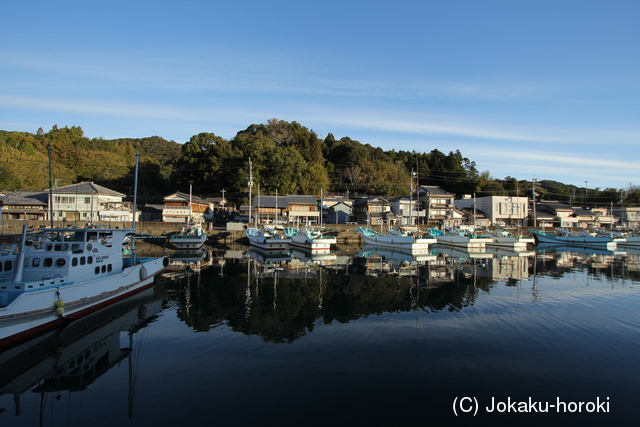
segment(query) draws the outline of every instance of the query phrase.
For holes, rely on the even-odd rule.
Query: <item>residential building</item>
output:
[[[420,186],[418,190],[414,196],[417,200],[418,204],[418,212],[419,223],[445,227],[455,225],[455,218],[454,211],[456,207],[454,202],[455,194],[446,191],[437,186]]]
[[[617,216],[621,224],[626,227],[636,228],[640,228],[640,207],[613,207],[613,214]]]
[[[164,204],[162,218],[163,222],[178,222],[185,223],[192,221],[196,223],[203,222],[207,214],[212,211],[211,204],[204,200],[185,193],[177,192],[163,198]]]
[[[13,219],[20,220],[46,220],[48,217],[48,194],[44,192],[24,191],[5,192],[0,198],[0,219],[5,220],[9,220]]]
[[[99,221],[133,221],[133,215],[132,203],[124,201],[125,195],[89,181],[78,183],[52,189],[53,201],[50,206],[54,221],[81,221],[91,223]]]
[[[334,204],[328,208],[328,212],[325,221],[328,224],[344,224],[353,220],[353,213],[352,200],[351,203],[339,202]]]
[[[319,223],[320,217],[317,201],[314,196],[308,195],[288,195],[286,196],[255,196],[254,201],[254,214],[260,222],[297,223]]]
[[[495,196],[473,197],[470,195],[465,195],[460,199],[455,201],[456,208],[463,209],[475,210],[476,225],[481,225],[476,221],[481,218],[481,214],[485,215],[489,225],[522,225],[528,214],[528,205],[529,201],[528,197],[502,196]]]
[[[367,224],[371,226],[383,224],[389,215],[394,215],[391,211],[391,203],[382,197],[372,197],[368,198],[363,198],[353,203],[353,214],[355,221],[359,224]]]

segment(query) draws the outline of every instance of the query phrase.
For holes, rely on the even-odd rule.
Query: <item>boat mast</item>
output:
[[[249,158],[249,166],[250,170],[248,186],[249,188],[249,206],[248,221],[248,225],[252,224],[251,223],[251,209],[252,189],[253,182],[252,171],[252,167],[251,158]]]
[[[135,172],[134,177],[134,190],[132,210],[133,215],[132,222],[132,228],[133,234],[131,240],[131,251],[132,265],[135,265],[136,261],[135,250],[135,240],[136,226],[137,204],[137,198],[138,178],[139,156],[139,152],[136,150]]]
[[[47,147],[48,152],[49,174],[49,192],[50,196],[49,210],[50,224],[50,228],[54,229],[54,220],[53,216],[54,212],[53,193],[53,189],[52,191],[53,186],[52,167],[52,148],[50,144]]]

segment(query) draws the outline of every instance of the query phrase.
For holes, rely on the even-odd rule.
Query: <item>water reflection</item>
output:
[[[331,253],[313,254],[296,252],[266,253],[252,249],[238,252],[219,251],[212,258],[209,268],[200,272],[190,271],[188,277],[177,281],[165,276],[161,281],[179,305],[178,317],[195,330],[203,332],[222,325],[244,334],[261,336],[266,342],[292,342],[312,332],[318,324],[342,323],[377,314],[417,311],[432,313],[444,310],[457,311],[473,305],[481,292],[490,292],[497,287],[516,287],[528,283],[534,301],[542,298],[536,287],[536,276],[560,277],[578,269],[585,269],[592,275],[600,277],[637,279],[638,255],[567,247],[542,247],[513,254],[507,249],[478,252],[471,252],[445,247],[435,247],[431,250],[413,253],[366,246],[350,250],[356,256],[340,256]]]
[[[67,326],[0,353],[0,395],[9,394],[14,395],[14,407],[11,415],[22,416],[22,398],[31,393],[39,395],[39,425],[52,424],[53,413],[59,416],[64,413],[68,420],[81,418],[82,410],[77,405],[78,401],[71,398],[71,394],[85,390],[115,365],[127,361],[129,370],[129,387],[128,408],[122,408],[132,415],[135,380],[135,371],[139,362],[133,355],[133,349],[140,349],[140,340],[135,341],[134,336],[151,323],[162,309],[162,300],[155,296],[153,289],[148,289],[121,302],[71,323]],[[30,419],[35,414],[23,414]],[[0,413],[9,409],[0,407]]]

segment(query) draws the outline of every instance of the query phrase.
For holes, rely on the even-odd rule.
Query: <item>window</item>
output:
[[[84,203],[87,204],[91,204],[91,198],[89,197],[85,197],[84,199]]]
[[[32,261],[32,267],[39,267],[40,265],[40,259],[38,258],[34,258]]]
[[[91,257],[87,257],[87,260],[88,264],[92,264],[93,262],[93,258]]]
[[[53,263],[53,258],[45,258],[43,264],[44,267],[51,267]]]
[[[78,266],[78,258],[74,258],[76,257],[72,258],[72,262],[71,265],[75,267],[76,266]]]
[[[95,274],[99,274],[100,272],[100,267],[98,266],[96,266],[94,272],[95,270]]]
[[[85,265],[86,263],[86,259],[83,255],[80,259],[80,265]]]

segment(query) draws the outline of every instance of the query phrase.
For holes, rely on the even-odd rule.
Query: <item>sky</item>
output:
[[[0,31],[0,130],[34,132],[41,128],[80,126],[88,138],[141,138],[155,135],[181,143],[204,131],[229,139],[252,124],[265,123],[272,118],[300,123],[323,138],[330,133],[387,150],[460,152],[493,178],[553,180],[582,187],[623,189],[640,184],[640,5],[638,1],[547,0],[327,1],[162,1],[29,1],[3,1]]]

